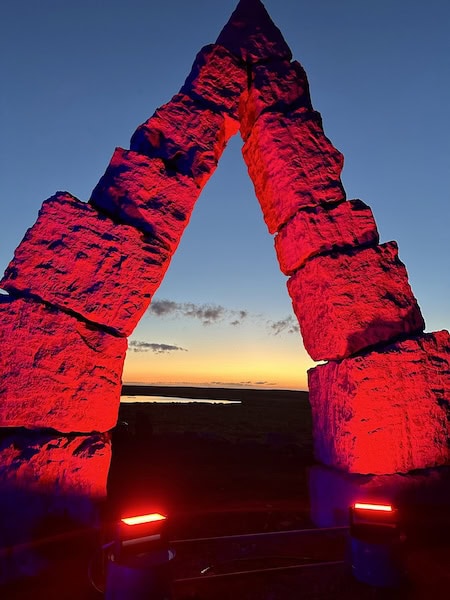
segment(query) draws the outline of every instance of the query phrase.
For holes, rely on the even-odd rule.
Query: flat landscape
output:
[[[313,462],[310,409],[306,392],[278,390],[255,390],[212,388],[167,388],[148,386],[124,386],[123,395],[139,397],[143,395],[240,401],[240,404],[211,404],[199,403],[177,404],[134,402],[121,403],[118,426],[113,434],[113,456],[110,473],[108,494],[110,506],[121,512],[152,506],[167,510],[173,516],[174,536],[217,535],[309,525],[308,510],[307,469]]]

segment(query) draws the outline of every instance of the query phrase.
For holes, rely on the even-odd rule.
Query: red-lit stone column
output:
[[[52,535],[50,512],[58,525],[95,525],[99,502],[106,497],[106,482],[110,459],[110,444],[107,436],[81,436],[85,432],[104,432],[116,426],[121,392],[121,375],[129,336],[143,315],[162,280],[185,229],[202,188],[215,169],[228,139],[239,130],[238,109],[241,95],[247,88],[247,69],[226,49],[216,43],[201,50],[181,91],[134,132],[130,150],[117,148],[106,170],[86,204],[64,191],[44,201],[36,222],[26,233],[0,283],[9,295],[0,295],[0,428],[19,427],[36,430],[0,443],[0,477],[5,503],[0,501],[2,544],[14,549],[38,535]],[[6,579],[20,578],[23,559],[29,562],[27,574],[42,571],[42,557],[31,551],[17,557],[12,551]],[[54,429],[74,436],[53,436],[39,430]],[[0,583],[6,582],[1,572]]]
[[[299,324],[305,347],[313,359],[331,361],[309,371],[309,389],[313,415],[315,452],[319,461],[345,471],[360,473],[392,473],[445,464],[449,460],[448,441],[449,437],[450,349],[448,333],[423,334],[424,321],[409,284],[405,267],[399,258],[395,241],[380,245],[376,224],[369,207],[359,200],[346,201],[340,177],[344,159],[324,134],[321,118],[312,108],[306,74],[299,63],[292,62],[280,35],[260,3],[248,0],[241,3],[219,39],[232,38],[232,30],[241,27],[247,12],[259,5],[258,21],[245,44],[228,46],[248,64],[249,90],[242,97],[240,106],[243,153],[269,232],[275,234],[275,247],[281,270],[289,276],[288,289]],[[269,46],[262,42],[268,39],[277,42]]]
[[[238,110],[241,95],[247,88],[247,70],[226,48],[214,43],[200,51],[182,90],[134,132],[130,150],[117,148],[105,173],[92,193],[89,203],[82,202],[65,192],[61,192],[44,202],[36,222],[26,233],[0,284],[10,295],[0,299],[2,356],[0,375],[0,427],[23,426],[30,428],[51,428],[64,432],[106,431],[116,424],[121,388],[121,374],[127,345],[125,338],[130,335],[147,308],[166,271],[188,223],[195,203],[203,187],[215,168],[228,139],[239,129]]]

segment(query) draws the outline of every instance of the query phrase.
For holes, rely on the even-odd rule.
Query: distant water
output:
[[[137,403],[135,402],[144,403],[169,403],[186,404],[190,403],[215,404],[222,404],[226,405],[237,404],[241,404],[241,401],[232,400],[200,399],[196,399],[176,397],[160,396],[138,395],[122,395],[120,399],[121,403]]]

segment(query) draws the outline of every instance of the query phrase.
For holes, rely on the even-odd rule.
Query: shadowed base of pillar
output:
[[[448,507],[450,500],[450,467],[442,467],[419,470],[406,474],[378,475],[365,475],[345,473],[322,465],[316,465],[309,470],[309,485],[311,512],[311,519],[319,527],[345,526],[349,524],[349,509],[356,501],[394,504],[399,510],[399,514],[406,527],[413,530],[418,534],[428,531],[430,533],[434,526],[441,528],[445,520],[450,527],[450,520],[448,516],[442,520],[443,515],[448,515]]]
[[[69,556],[75,547],[79,547],[82,540],[92,536],[99,524],[99,510],[106,497],[106,484],[111,456],[111,445],[109,439],[104,435],[81,436],[65,436],[15,430],[0,430],[0,485],[2,492],[0,496],[0,585],[23,578],[38,576],[47,569],[56,555]]]

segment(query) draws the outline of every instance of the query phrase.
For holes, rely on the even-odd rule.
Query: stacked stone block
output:
[[[289,62],[288,60],[274,59],[267,63],[261,64],[257,63],[253,65],[250,72],[251,76],[250,86],[248,90],[242,97],[240,108],[241,112],[240,132],[243,139],[247,140],[257,119],[267,110],[274,112],[283,113],[294,110],[298,113],[312,111],[312,106],[309,91],[309,86],[306,74],[301,64],[296,61]]]
[[[125,223],[134,227],[156,246],[165,249],[171,256],[176,249],[192,212],[196,200],[199,194],[199,189],[193,178],[167,168],[163,160],[156,158],[150,158],[138,153],[120,148],[116,148],[106,171],[93,191],[89,203],[98,210],[120,223]]]
[[[365,248],[353,248],[346,251],[320,255],[311,259],[288,280],[288,291],[292,299],[294,311],[298,319],[306,350],[315,361],[344,359],[365,348],[395,339],[399,336],[423,331],[424,325],[422,315],[410,288],[405,267],[398,258],[397,246],[394,241],[386,244]]]
[[[419,468],[446,464],[448,460],[448,424],[450,385],[450,338],[447,331],[411,336],[367,352],[315,367],[309,374],[310,398],[314,415],[314,435],[317,457],[323,463],[356,473],[387,473],[406,472]]]
[[[235,56],[249,66],[259,63],[266,63],[275,59],[280,59],[290,61],[292,58],[292,54],[279,29],[275,26],[260,0],[240,0],[235,10],[217,38],[217,43],[227,49]]]
[[[0,361],[0,396],[1,400],[0,427],[50,428],[63,432],[105,431],[115,426],[120,395],[121,375],[127,344],[125,339],[110,334],[73,315],[32,299],[1,295],[0,300],[0,342],[2,349]]]
[[[288,289],[306,349],[315,361],[330,361],[309,371],[310,398],[313,414],[315,452],[319,461],[346,471],[364,473],[392,473],[445,464],[449,458],[448,448],[450,407],[450,348],[447,331],[424,336],[424,322],[395,242],[380,244],[376,224],[369,207],[359,200],[347,201],[340,177],[344,159],[324,134],[321,117],[312,107],[307,79],[300,64],[293,62],[259,1],[258,21],[246,45],[235,46],[231,41],[228,47],[248,63],[249,86],[240,103],[241,134],[244,141],[243,153],[269,232],[276,235],[275,246],[281,270],[289,276]],[[240,4],[219,39],[223,44],[234,28],[241,27],[251,4],[250,0]],[[263,44],[262,39],[271,39],[272,45]]]
[[[149,157],[162,159],[167,167],[193,179],[199,188],[198,194],[214,171],[229,138],[237,132],[239,127],[238,109],[241,96],[247,88],[247,73],[242,62],[221,45],[215,44],[204,48],[197,56],[190,74],[179,92],[166,104],[157,110],[151,118],[137,128],[131,139],[130,149]]]
[[[291,275],[306,263],[310,258],[323,254],[329,254],[340,248],[349,248],[361,246],[373,246],[378,244],[379,236],[371,209],[360,200],[352,200],[329,206],[317,205],[313,207],[306,207],[302,210],[297,212],[278,232],[275,238],[275,248],[281,271],[287,275]]]
[[[340,179],[340,175],[343,165],[343,156],[333,146],[323,133],[320,116],[315,111],[307,112],[294,111],[286,114],[268,112],[262,113],[256,121],[243,149],[243,154],[258,197],[269,232],[274,233],[292,218],[300,208],[339,202],[346,198]]]
[[[169,262],[170,251],[144,235],[134,227],[116,223],[87,204],[66,193],[59,193],[43,203],[37,220],[15,252],[14,260],[9,265],[0,285],[11,294],[35,297],[54,306],[71,312],[119,336],[129,336],[148,306],[150,299],[161,282]]]

